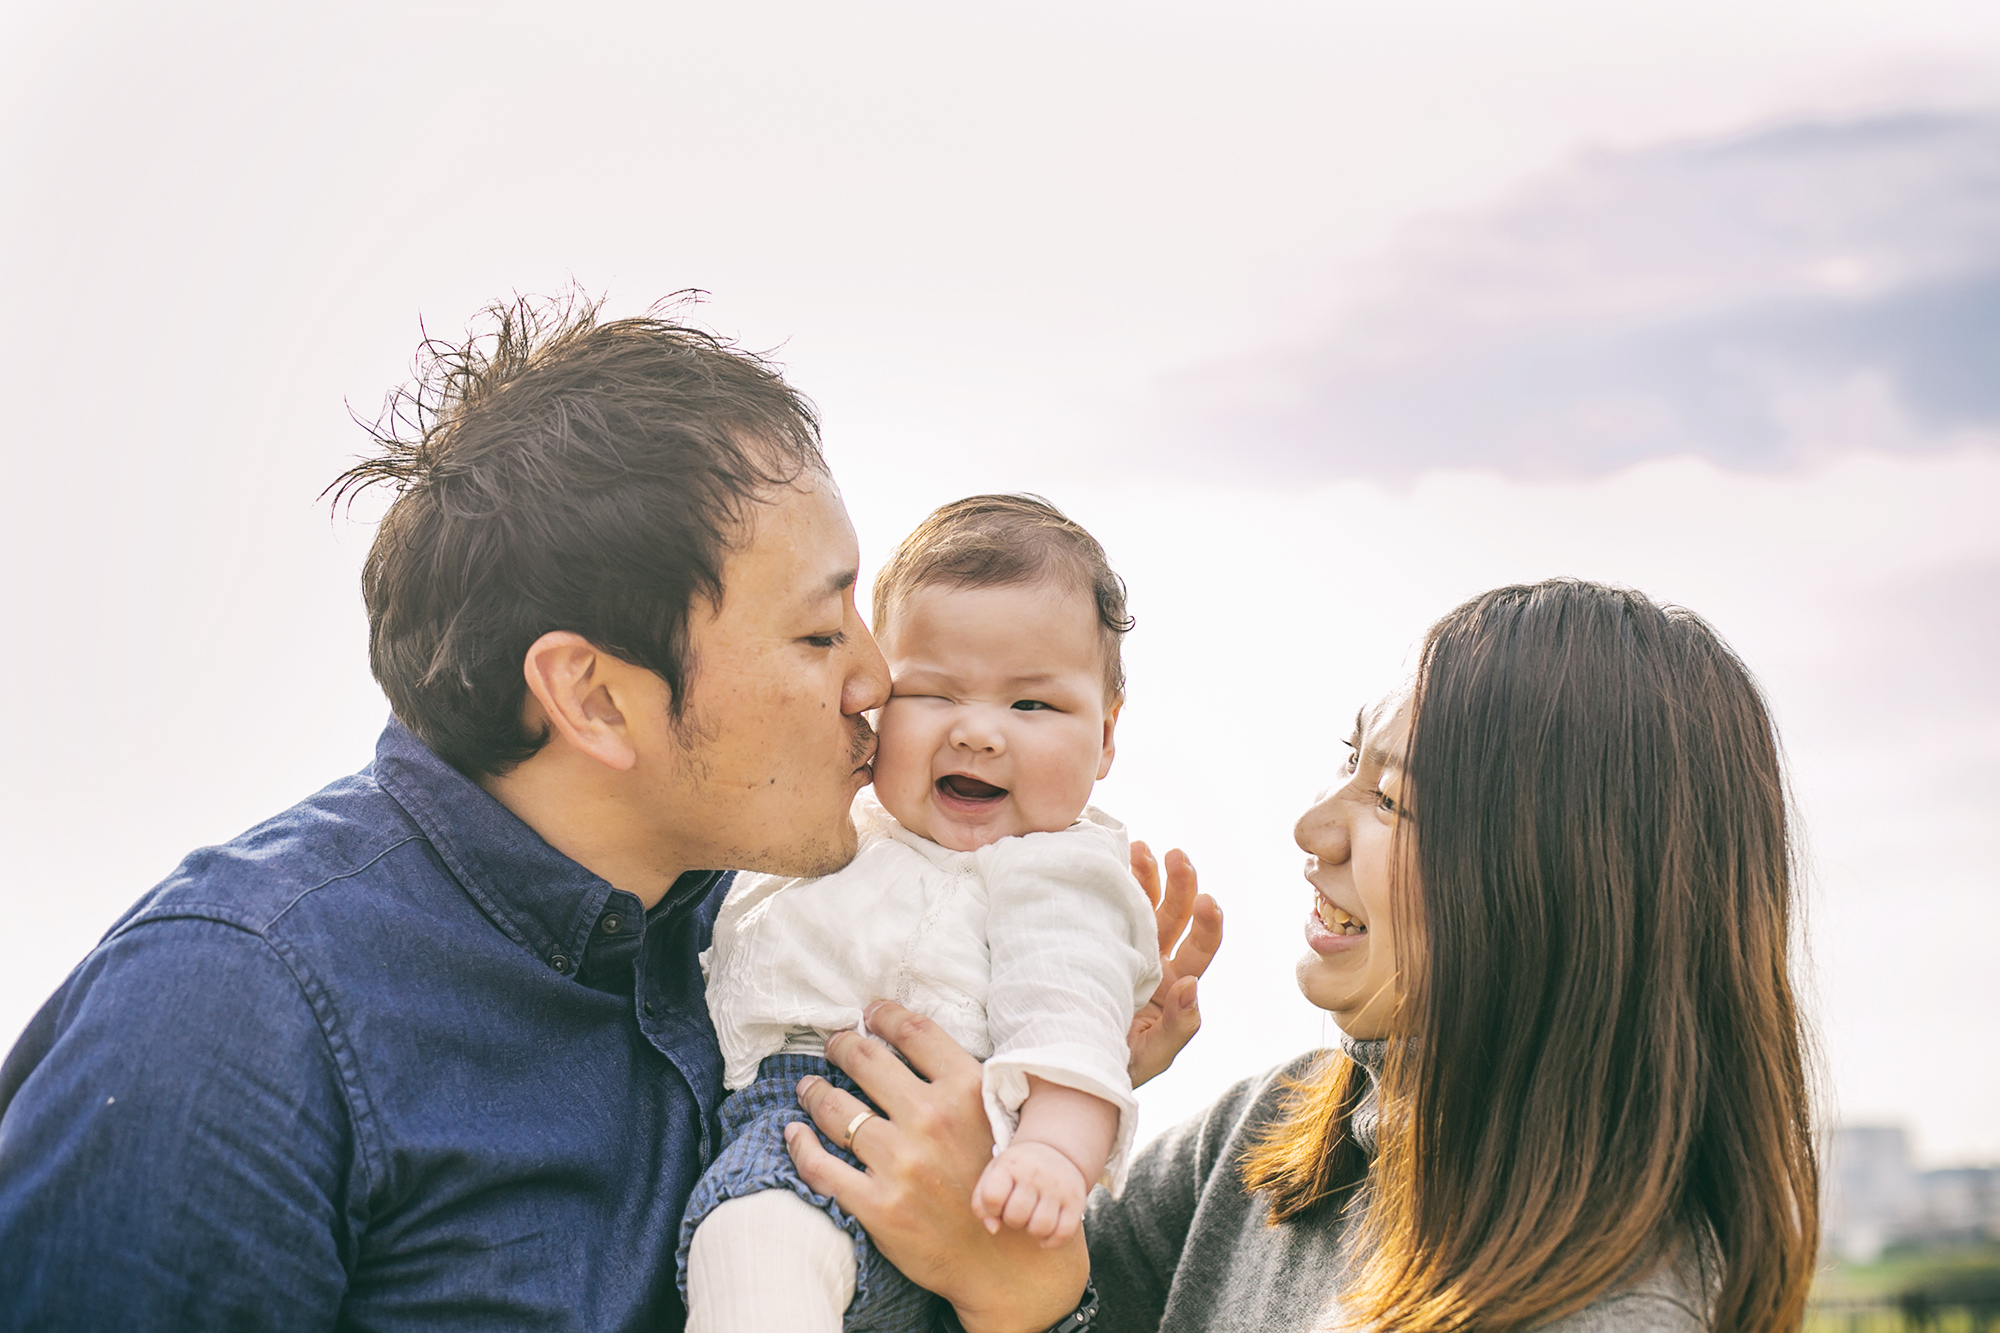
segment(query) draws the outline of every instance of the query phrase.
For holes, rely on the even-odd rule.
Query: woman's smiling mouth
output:
[[[1368,934],[1368,925],[1335,904],[1315,888],[1312,892],[1312,915],[1306,918],[1306,942],[1316,954],[1361,947],[1358,938]]]
[[[1367,934],[1367,925],[1333,903],[1321,892],[1316,889],[1313,915],[1319,925],[1330,934],[1349,937]]]

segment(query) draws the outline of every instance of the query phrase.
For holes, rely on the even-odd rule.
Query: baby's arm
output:
[[[1030,1075],[1029,1094],[1021,1107],[1019,1126],[1008,1147],[995,1156],[982,1173],[973,1193],[973,1211],[996,1234],[1001,1223],[1026,1231],[1051,1247],[1066,1243],[1076,1232],[1091,1185],[1101,1177],[1116,1141],[1121,1109],[1102,1098]]]

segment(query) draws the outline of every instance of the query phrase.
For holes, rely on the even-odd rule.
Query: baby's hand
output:
[[[1076,1236],[1089,1186],[1075,1164],[1062,1152],[1048,1144],[1017,1139],[986,1166],[973,1192],[973,1211],[990,1233],[997,1233],[1002,1222],[1044,1241],[1044,1248],[1058,1247]]]

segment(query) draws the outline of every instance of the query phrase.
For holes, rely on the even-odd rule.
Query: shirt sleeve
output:
[[[1119,1131],[1101,1183],[1120,1190],[1136,1129],[1138,1107],[1129,1083],[1127,1035],[1134,1014],[1157,986],[1160,972],[1153,915],[1127,864],[1124,836],[1100,825],[1082,824],[1068,831],[1005,840],[981,852],[989,897],[987,935],[992,964],[986,1015],[995,1053],[984,1064],[984,1094],[997,1145],[1006,1146],[1027,1095],[1030,1075],[1101,1097],[1120,1108]]]
[[[179,917],[131,925],[98,947],[34,1020],[0,1077],[0,1291],[0,1329],[332,1329],[337,1318],[354,1252],[345,1202],[351,1193],[352,1120],[328,1040],[297,979],[265,939],[219,920]]]

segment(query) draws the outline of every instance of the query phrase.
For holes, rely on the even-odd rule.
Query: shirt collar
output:
[[[561,973],[572,975],[580,967],[598,920],[615,890],[611,884],[555,849],[484,790],[440,758],[401,723],[392,719],[379,738],[372,776],[410,814],[451,874],[504,934]],[[662,907],[670,906],[685,886],[677,883]]]

